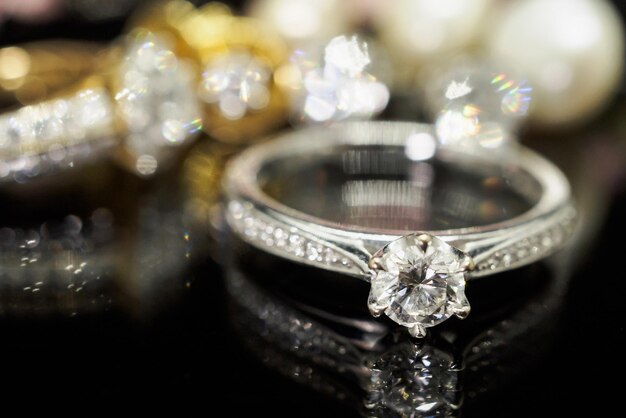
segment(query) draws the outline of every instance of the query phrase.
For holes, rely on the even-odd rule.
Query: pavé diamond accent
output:
[[[272,220],[252,211],[249,207],[236,201],[230,201],[228,208],[228,215],[231,221],[231,225],[238,230],[247,241],[261,246],[271,252],[280,251],[281,254],[285,252],[295,258],[300,259],[309,264],[315,264],[334,265],[346,270],[356,269],[354,263],[348,258],[346,253],[337,248],[333,248],[306,236],[306,233],[295,228],[283,226]]]
[[[573,234],[576,226],[576,216],[574,211],[568,211],[556,225],[549,229],[529,234],[526,238],[516,242],[516,243],[498,250],[490,257],[484,261],[477,263],[476,268],[477,271],[499,270],[503,268],[507,268],[525,262],[527,258],[538,259],[552,252],[561,247],[564,241]]]
[[[425,336],[425,328],[439,324],[453,315],[463,318],[469,313],[470,307],[465,295],[465,279],[464,274],[472,264],[471,259],[465,254],[436,237],[426,234],[410,234],[393,241],[374,254],[370,262],[372,271],[371,288],[368,305],[374,317],[384,313],[395,322],[409,328],[413,336],[420,337]]]
[[[231,201],[228,208],[229,220],[232,227],[239,231],[244,239],[271,252],[288,255],[292,258],[301,259],[308,264],[316,265],[323,268],[328,267],[341,267],[342,271],[352,273],[369,275],[369,269],[363,270],[358,262],[354,262],[350,252],[338,247],[326,247],[324,243],[314,237],[309,238],[307,233],[296,228],[279,222],[262,214],[248,203],[244,203],[237,201]],[[558,250],[569,237],[574,233],[576,225],[576,212],[572,209],[564,212],[557,223],[549,229],[539,228],[535,231],[526,231],[526,236],[513,244],[491,252],[488,257],[475,260],[475,267],[471,272],[471,277],[477,277],[508,269],[516,268],[546,256]],[[307,242],[321,245],[325,252],[317,257],[307,258]],[[266,231],[264,235],[259,231],[268,226],[274,227],[274,238],[268,240],[269,236]],[[314,250],[309,249],[309,255]]]

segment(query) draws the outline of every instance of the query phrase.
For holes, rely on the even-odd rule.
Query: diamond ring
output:
[[[186,142],[201,126],[200,112],[193,89],[194,74],[192,64],[187,60],[177,57],[165,40],[151,33],[137,31],[101,55],[98,68],[53,98],[0,114],[0,180],[25,180],[52,169],[71,167],[103,152],[116,152],[140,174],[152,174],[160,161],[172,154],[172,149]]]
[[[574,230],[575,210],[572,206],[568,181],[556,166],[532,151],[517,145],[506,152],[489,154],[437,144],[430,125],[395,122],[359,122],[335,125],[329,128],[313,128],[283,135],[280,139],[252,147],[233,160],[225,173],[224,184],[227,201],[226,218],[234,233],[244,241],[269,253],[304,264],[360,278],[372,283],[367,307],[374,316],[384,315],[408,329],[414,337],[424,337],[427,329],[455,316],[463,319],[470,313],[470,305],[465,295],[466,281],[512,269],[543,259],[563,246]]]

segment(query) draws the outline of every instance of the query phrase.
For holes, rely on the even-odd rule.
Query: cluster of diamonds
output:
[[[346,119],[352,117],[367,118],[383,110],[387,105],[389,98],[389,89],[366,70],[371,62],[366,43],[361,41],[355,36],[349,38],[345,36],[338,36],[330,41],[324,51],[323,60],[308,56],[302,51],[296,51],[292,59],[302,76],[303,97],[296,101],[306,119],[316,122],[321,122]]]
[[[119,71],[121,87],[115,97],[122,118],[126,124],[129,134],[126,141],[127,150],[136,157],[136,169],[140,174],[149,175],[156,171],[160,158],[165,157],[169,148],[181,145],[201,128],[200,112],[194,86],[193,72],[190,64],[179,58],[168,48],[163,40],[152,34],[146,33],[133,38],[127,48],[126,54]]]
[[[347,270],[355,267],[350,259],[338,251],[308,237],[296,228],[279,226],[275,221],[264,218],[258,213],[251,214],[251,208],[236,201],[231,201],[228,207],[228,214],[232,225],[247,241],[258,244],[269,251],[275,250],[282,254],[287,253],[297,259],[301,259],[305,262],[317,264],[321,263]]]
[[[270,98],[269,84],[271,72],[268,66],[250,54],[243,52],[230,52],[216,58],[208,64],[203,74],[199,93],[202,100],[208,103],[217,105],[222,115],[226,118],[232,120],[238,120],[250,111],[263,109],[268,105]]]
[[[77,151],[83,157],[91,151],[90,141],[108,136],[113,133],[113,109],[110,97],[104,89],[83,89],[70,98],[48,101],[35,105],[23,107],[15,112],[0,116],[0,179],[21,174],[35,174],[46,165],[56,165],[73,164]]]

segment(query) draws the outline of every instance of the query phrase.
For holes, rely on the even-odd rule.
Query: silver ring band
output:
[[[370,280],[381,270],[396,271],[397,267],[390,266],[388,245],[416,231],[361,227],[319,218],[287,206],[267,194],[259,183],[261,174],[277,162],[302,157],[322,159],[330,155],[368,149],[381,153],[395,150],[404,156],[408,138],[435,136],[430,125],[394,122],[359,122],[336,125],[330,128],[312,128],[283,135],[280,139],[250,148],[233,161],[225,174],[224,187],[228,202],[226,217],[232,229],[245,241],[263,250],[294,261]],[[429,160],[444,164],[450,164],[479,172],[494,166],[506,179],[504,183],[531,202],[528,210],[493,223],[423,231],[413,235],[411,243],[403,242],[402,246],[423,246],[423,254],[431,241],[435,252],[445,254],[446,260],[459,256],[453,263],[456,267],[444,273],[463,272],[460,287],[467,280],[516,268],[544,258],[562,246],[574,230],[575,211],[572,206],[568,181],[557,167],[531,150],[517,146],[505,153],[484,152],[480,155],[440,144]],[[466,316],[469,306],[462,312],[455,310],[456,316]],[[372,312],[378,315],[386,306],[381,306]],[[411,321],[396,321],[410,327]],[[376,165],[370,159],[368,163],[370,170]]]

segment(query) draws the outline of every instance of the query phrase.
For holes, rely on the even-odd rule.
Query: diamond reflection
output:
[[[216,103],[224,117],[231,120],[241,119],[248,112],[265,108],[270,100],[269,84],[271,73],[269,66],[249,53],[241,51],[242,52],[230,52],[216,58],[210,62],[202,76],[202,83],[200,89],[200,96],[207,103]]]
[[[503,308],[496,308],[486,288],[483,311],[457,329],[452,327],[421,341],[414,341],[404,333],[398,333],[389,323],[368,318],[366,313],[360,314],[346,297],[359,294],[359,288],[340,285],[332,278],[318,274],[313,277],[286,262],[268,260],[248,249],[240,248],[242,252],[226,263],[227,288],[232,304],[231,316],[236,330],[246,346],[267,365],[292,379],[349,405],[362,416],[381,417],[445,417],[458,416],[462,407],[470,405],[487,392],[498,390],[504,380],[513,378],[536,360],[538,351],[526,349],[537,341],[547,346],[568,282],[563,272],[552,275],[545,267],[535,266],[511,272],[498,290]],[[253,272],[262,265],[265,271],[281,272],[280,277],[267,278]],[[315,283],[334,284],[334,294],[324,293]],[[494,308],[499,312],[495,315],[488,312]]]

